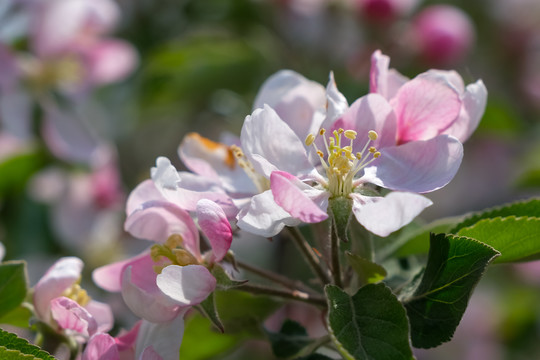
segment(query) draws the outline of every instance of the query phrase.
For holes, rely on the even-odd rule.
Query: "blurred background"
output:
[[[479,128],[465,146],[465,158],[457,177],[443,189],[428,195],[435,203],[420,216],[426,221],[457,215],[540,194],[540,1],[534,0],[423,1],[419,0],[1,0],[0,5],[0,240],[5,259],[28,259],[30,283],[34,284],[56,258],[67,255],[80,256],[85,262],[87,275],[95,268],[146,247],[123,232],[124,206],[127,195],[138,183],[147,178],[157,156],[168,156],[179,170],[182,166],[176,151],[184,135],[194,131],[217,142],[228,133],[239,134],[245,116],[251,113],[254,97],[265,79],[280,69],[291,69],[325,85],[332,70],[337,84],[350,103],[368,92],[368,77],[371,53],[378,48],[392,59],[390,66],[410,78],[430,68],[456,69],[468,84],[482,78],[488,90],[488,104]],[[418,359],[531,359],[540,357],[540,263],[491,267],[472,298],[471,305],[452,342],[434,350],[417,352]]]

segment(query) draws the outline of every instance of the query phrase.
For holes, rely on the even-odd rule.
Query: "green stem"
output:
[[[247,283],[242,285],[235,288],[237,290],[243,291],[258,295],[267,295],[309,303],[321,307],[326,307],[327,303],[325,298],[321,296],[307,293],[298,290],[280,289],[255,284],[251,284]]]
[[[333,219],[330,226],[331,242],[331,263],[332,267],[333,283],[337,286],[341,288],[343,287],[341,276],[340,255],[340,245],[339,247],[340,240],[337,231],[335,220]]]
[[[236,262],[237,266],[252,273],[269,280],[281,285],[289,289],[294,290],[299,290],[303,291],[307,293],[311,293],[314,291],[306,286],[303,282],[296,280],[292,280],[287,277],[252,265],[237,260]]]
[[[327,272],[323,268],[319,258],[315,253],[310,245],[300,232],[297,227],[286,227],[286,228],[300,251],[313,271],[319,279],[322,285],[327,284],[331,282],[330,278]]]

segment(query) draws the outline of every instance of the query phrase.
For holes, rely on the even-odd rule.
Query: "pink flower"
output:
[[[110,330],[113,324],[113,315],[108,305],[91,299],[84,290],[80,288],[79,283],[83,264],[81,260],[75,257],[66,257],[58,260],[46,273],[34,287],[33,299],[36,316],[42,321],[48,324],[53,328],[66,334],[74,336],[78,341],[83,342],[97,332],[102,332]]]
[[[380,22],[384,23],[390,21],[396,20],[398,18],[407,14],[415,7],[419,0],[356,0],[355,4],[361,15],[365,17],[366,20],[373,22]]]
[[[430,139],[440,134],[446,134],[454,136],[462,142],[466,141],[477,127],[485,109],[487,97],[487,91],[481,79],[465,87],[462,78],[454,71],[430,70],[417,76],[410,80],[393,69],[389,69],[390,58],[384,55],[378,50],[372,55],[372,62],[370,76],[370,92],[382,95],[391,104],[397,119],[397,127],[396,140],[397,144],[403,144],[410,141]]]
[[[474,43],[475,33],[471,19],[467,14],[458,8],[450,5],[434,5],[426,8],[416,15],[412,22],[412,36],[420,56],[430,64],[438,66],[443,66],[453,64],[463,59],[469,51]]]

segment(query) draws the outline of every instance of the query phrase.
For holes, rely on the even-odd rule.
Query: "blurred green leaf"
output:
[[[4,316],[19,306],[25,299],[28,289],[28,282],[26,272],[26,263],[23,261],[11,261],[0,264],[0,318]]]
[[[347,251],[345,253],[348,261],[357,274],[361,283],[361,284],[376,283],[382,281],[386,277],[387,273],[385,269],[381,266],[375,263],[361,257],[357,255]]]
[[[409,326],[405,310],[401,304],[388,287],[382,284],[369,284],[363,287],[352,297],[338,287],[329,284],[325,288],[329,307],[328,324],[331,337],[341,354],[347,359],[393,360],[402,359],[413,359],[409,338]]]
[[[487,104],[485,111],[477,131],[482,132],[490,132],[506,136],[511,135],[515,135],[519,133],[523,127],[519,120],[520,120],[520,116],[515,111],[513,107],[500,99],[495,99],[497,100],[490,99]]]
[[[420,348],[429,348],[437,346],[451,339],[462,317],[473,289],[483,274],[486,267],[499,253],[491,247],[473,239],[445,234],[432,234],[430,240],[430,248],[427,265],[422,277],[415,288],[410,289],[402,296],[411,326],[411,337],[413,346]]]
[[[55,358],[35,345],[29,344],[27,340],[20,338],[16,335],[0,329],[0,358],[4,360],[19,359],[29,360],[33,359],[54,360]]]
[[[300,324],[292,320],[286,319],[278,333],[270,332],[266,332],[270,341],[274,355],[280,358],[286,358],[291,357],[299,353],[304,348],[315,341],[309,337],[305,328]]]
[[[540,217],[519,217],[511,216],[509,217],[499,217],[492,219],[484,219],[477,222],[473,225],[459,230],[457,235],[473,238],[493,247],[502,254],[493,262],[497,263],[514,262],[540,259]]]
[[[215,303],[215,294],[213,291],[204,301],[200,303],[197,307],[205,317],[209,319],[216,328],[222,333],[224,332],[224,328],[219,317]]]
[[[8,194],[12,192],[20,192],[25,188],[27,180],[37,171],[45,165],[45,159],[42,153],[35,152],[29,152],[27,153],[19,154],[0,162],[0,174],[3,174],[0,178],[0,199],[5,197]]]
[[[19,306],[8,313],[0,317],[0,324],[7,324],[21,328],[25,328],[29,326],[29,321],[32,315],[32,313],[27,307],[23,306]]]
[[[217,284],[217,288],[220,290],[228,290],[245,284],[249,280],[244,280],[240,281],[232,279],[230,277],[220,265],[215,264],[212,269],[211,274],[216,278]]]

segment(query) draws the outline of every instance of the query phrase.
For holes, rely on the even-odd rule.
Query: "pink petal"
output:
[[[126,304],[134,314],[146,320],[158,323],[162,322],[166,322],[176,317],[179,311],[179,307],[177,303],[171,300],[160,291],[156,284],[157,275],[153,268],[154,263],[149,256],[140,260],[125,268],[122,280],[122,295]]]
[[[59,297],[51,300],[51,314],[54,319],[62,329],[75,332],[85,337],[90,337],[97,331],[97,325],[96,321],[88,311],[82,307],[76,302],[66,297]]]
[[[345,130],[355,130],[357,133],[357,138],[354,142],[353,151],[357,152],[361,151],[365,143],[369,140],[368,136],[368,132],[372,130],[376,131],[379,135],[378,139],[370,143],[370,146],[374,146],[377,148],[396,145],[396,118],[393,109],[387,101],[381,96],[377,94],[369,94],[355,101],[351,106],[334,124],[330,130],[341,128]]]
[[[183,240],[183,247],[199,258],[200,257],[199,240],[198,230],[189,213],[177,206],[169,202],[159,201],[151,201],[144,204],[128,216],[124,226],[125,230],[135,237],[163,243],[173,234],[178,234],[182,236]]]
[[[39,318],[46,321],[49,319],[49,309],[51,300],[60,296],[67,289],[80,279],[83,263],[79,258],[73,257],[65,257],[58,260],[45,274],[34,287],[33,301],[36,312]]]
[[[107,40],[98,42],[92,46],[86,46],[84,49],[84,57],[87,73],[87,78],[90,83],[96,85],[102,85],[107,84],[121,80],[131,73],[138,63],[138,56],[135,50],[129,43],[118,40]]]
[[[314,202],[298,187],[304,185],[300,180],[288,173],[279,171],[274,171],[271,175],[271,187],[275,202],[294,217],[306,223],[318,223],[328,218],[328,214]]]
[[[211,274],[206,267],[199,265],[189,265],[185,266],[169,265],[157,276],[156,283],[160,290],[174,302],[183,307],[197,305],[208,297],[209,294],[213,292],[216,286],[216,280]]]
[[[463,104],[458,119],[443,133],[454,136],[464,143],[471,135],[477,127],[484,113],[487,100],[487,90],[481,79],[476,82],[466,87],[465,92],[462,97]]]
[[[149,256],[147,251],[137,256],[121,261],[109,264],[98,268],[93,271],[92,276],[94,282],[100,287],[105,290],[112,292],[120,292],[122,288],[121,281],[122,283],[122,273],[125,267],[134,261],[140,258]]]
[[[318,130],[318,127],[323,119],[322,113],[318,115],[318,111],[323,109],[326,103],[325,90],[323,86],[313,81],[307,79],[301,75],[291,70],[281,70],[266,80],[259,91],[254,102],[253,109],[263,108],[267,105],[275,110],[278,115],[293,131],[300,139],[304,139],[309,133]]]
[[[153,200],[165,200],[165,199],[156,187],[152,180],[148,179],[140,183],[130,194],[127,200],[126,207],[126,215],[130,215],[133,211],[144,203]]]
[[[242,209],[238,215],[238,219],[237,226],[241,229],[250,233],[268,238],[276,235],[286,226],[296,226],[301,222],[293,217],[273,200],[274,198],[271,190],[269,190],[251,197],[249,204]]]
[[[104,333],[97,333],[90,338],[82,355],[82,360],[119,360],[120,358],[116,344],[114,338],[108,334]]]
[[[447,185],[458,171],[463,155],[463,146],[456,138],[446,135],[441,135],[426,141],[415,141],[398,146],[381,149],[381,155],[376,162],[376,166],[365,169],[366,178],[375,176],[378,180],[373,178],[369,181],[389,189],[421,193],[433,191]]]
[[[391,102],[396,114],[398,123],[398,143],[404,143],[416,140],[426,140],[434,137],[446,130],[458,117],[462,105],[459,94],[455,88],[449,83],[446,77],[433,74],[429,76],[420,76],[408,82],[400,88],[396,96]]]
[[[96,332],[107,332],[113,328],[114,322],[114,317],[111,308],[108,304],[100,302],[95,300],[92,300],[85,305],[85,309],[90,313],[95,320],[98,327]]]
[[[379,236],[385,237],[409,223],[427,207],[433,203],[425,197],[417,194],[400,192],[391,192],[385,197],[369,197],[354,193],[350,195],[353,200],[353,212],[358,222],[363,225],[366,229]]]
[[[230,248],[233,237],[231,226],[223,210],[215,203],[206,199],[202,199],[197,204],[197,217],[199,226],[210,242],[213,252],[213,256],[212,261],[218,262],[222,260]]]
[[[163,358],[155,351],[153,346],[151,345],[144,349],[139,358],[141,360],[162,360]]]
[[[147,359],[141,356],[147,348],[151,346],[155,352],[164,359],[178,359],[184,331],[184,311],[169,322],[156,324],[147,321],[143,321],[140,327],[136,348],[136,358],[139,360],[149,360],[154,358]]]
[[[313,167],[310,163],[303,143],[304,139],[300,139],[286,123],[282,121],[273,109],[266,105],[264,108],[255,110],[252,115],[246,117],[241,133],[241,139],[244,153],[251,162],[256,172],[269,178],[272,171],[281,170],[296,174],[302,174],[306,175],[313,171]]]
[[[380,50],[378,50],[373,53],[371,58],[370,81],[370,93],[375,93],[379,94],[388,100],[392,99],[396,94],[400,87],[406,83],[409,79],[400,74],[393,69],[389,69],[390,58],[387,56],[382,54]]]
[[[348,108],[348,102],[344,96],[337,88],[334,77],[333,72],[330,73],[328,84],[327,83],[326,92],[327,109],[325,123],[332,123],[345,112]],[[320,129],[316,128],[309,132],[315,134],[319,130]],[[328,125],[323,125],[324,127]]]
[[[122,330],[118,336],[114,339],[119,351],[122,352],[127,351],[131,349],[135,346],[140,327],[143,321],[144,320],[138,320],[135,324],[129,331]]]

